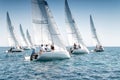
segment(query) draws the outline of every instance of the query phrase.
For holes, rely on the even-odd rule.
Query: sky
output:
[[[90,20],[89,18],[90,14],[91,14],[96,28],[99,39],[103,46],[120,46],[120,36],[119,38],[120,30],[120,0],[68,0],[68,3],[73,16],[80,31],[84,42],[87,46],[94,46],[93,42],[92,41],[90,27]],[[33,34],[32,19],[31,0],[0,0],[0,37],[1,35],[0,42],[0,46],[8,46],[8,38],[6,22],[6,13],[8,10],[13,26],[14,26],[16,31],[16,35],[20,36],[19,28],[19,24],[22,24],[22,26],[25,33],[26,29],[29,29],[31,35]],[[57,24],[61,32],[65,32],[65,19],[64,0],[45,0],[47,1],[50,8]],[[63,33],[64,35],[66,34],[64,33]]]

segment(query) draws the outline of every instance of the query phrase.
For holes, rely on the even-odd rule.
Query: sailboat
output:
[[[17,40],[15,35],[14,28],[12,25],[9,15],[8,11],[7,13],[7,22],[8,36],[9,46],[11,46],[11,48],[7,51],[5,52],[22,52],[23,50],[23,48],[22,50]]]
[[[95,27],[93,21],[91,14],[90,17],[90,24],[92,36],[92,38],[96,46],[96,48],[92,51],[97,52],[103,52],[104,50],[104,49],[98,38]]]
[[[61,35],[55,22],[50,9],[49,8],[49,7],[46,1],[44,0],[32,0],[32,13],[33,17],[32,19],[33,23],[33,27],[36,27],[39,32],[40,32],[39,36],[41,40],[40,39],[40,43],[44,45],[46,44],[50,46],[51,45],[53,45],[55,49],[55,50],[48,51],[44,51],[43,53],[38,56],[37,60],[46,60],[61,59],[65,59],[70,58],[70,54],[66,51],[64,43],[62,41]]]
[[[30,50],[31,49],[28,42],[27,41],[24,34],[22,27],[21,23],[19,27],[20,27],[20,32],[23,40],[26,46],[23,46],[23,49],[26,50]]]
[[[79,29],[78,31],[78,27],[77,27],[73,17],[72,16],[70,9],[68,5],[68,4],[67,0],[65,0],[65,19],[67,31],[68,38],[69,44],[69,46],[67,46],[67,50],[72,53],[74,54],[78,54],[89,53],[89,51],[85,45],[82,38]]]

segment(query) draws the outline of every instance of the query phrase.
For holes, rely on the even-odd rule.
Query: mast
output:
[[[15,46],[16,47],[19,46],[19,44],[18,41],[17,41],[16,36],[15,36],[14,27],[12,26],[11,20],[10,20],[9,13],[7,12],[7,29],[8,29],[8,33],[9,33],[9,41],[11,39],[11,41],[13,41],[13,44],[12,45],[10,44],[11,46]],[[14,45],[13,44],[14,44]]]
[[[20,32],[24,41],[27,47],[29,45],[25,37],[21,24],[19,25],[20,29]]]
[[[95,43],[95,45],[101,45],[97,35],[95,27],[93,21],[91,14],[90,17],[90,25],[91,29],[92,37]]]

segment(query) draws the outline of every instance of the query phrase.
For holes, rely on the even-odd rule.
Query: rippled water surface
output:
[[[64,60],[46,61],[45,62],[43,61],[39,62],[27,61],[24,59],[24,56],[29,55],[31,54],[31,50],[22,52],[20,53],[13,53],[9,54],[4,52],[4,51],[9,48],[0,48],[0,79],[7,80],[77,80],[75,79],[80,80],[120,80],[120,47],[105,47],[105,52],[95,53],[86,54],[82,55],[71,55],[71,58],[69,59]],[[91,49],[90,47],[89,49]]]

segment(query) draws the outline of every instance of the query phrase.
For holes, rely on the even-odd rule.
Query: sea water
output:
[[[72,58],[63,60],[45,61],[36,61],[38,62],[31,61],[27,61],[23,58],[26,56],[31,54],[31,50],[27,50],[23,52],[17,53],[5,53],[5,50],[9,48],[2,48],[1,46],[0,51],[0,80],[120,80],[120,47],[105,47],[105,51],[103,52],[93,53],[81,55],[71,55],[71,57]],[[91,49],[90,47],[89,49]]]

